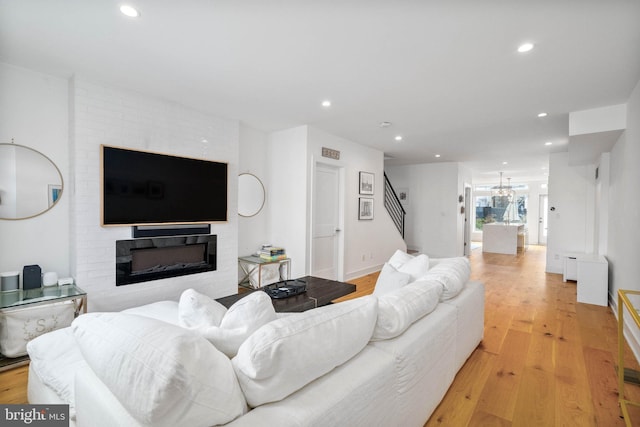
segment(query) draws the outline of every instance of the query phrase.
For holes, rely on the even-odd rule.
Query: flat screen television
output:
[[[227,221],[227,163],[140,151],[101,145],[101,206],[101,222],[102,226],[135,225],[186,224]]]

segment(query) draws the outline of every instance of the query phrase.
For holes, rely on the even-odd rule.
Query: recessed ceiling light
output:
[[[331,105],[331,101],[329,100],[324,100],[321,105],[326,108],[330,107]]]
[[[135,8],[133,6],[127,5],[122,5],[120,8],[121,13],[129,17],[136,18],[140,16],[140,12]]]
[[[404,138],[403,137],[399,135],[396,135],[394,139],[399,142],[400,141]]]
[[[546,117],[549,114],[545,112],[542,112],[537,115],[540,118]]]
[[[507,161],[503,161],[502,163],[503,165],[507,165],[509,163]]]
[[[530,51],[534,48],[534,44],[532,43],[524,43],[519,46],[517,50],[520,53],[525,53]]]
[[[546,144],[544,145],[549,146],[553,144],[553,143],[549,141],[548,141],[544,143]]]
[[[442,156],[439,154],[435,154],[436,159],[437,158],[440,158]]]

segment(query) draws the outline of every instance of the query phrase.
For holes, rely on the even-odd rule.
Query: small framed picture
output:
[[[374,198],[359,198],[359,202],[358,219],[361,220],[373,220],[374,216],[373,210],[374,208]]]
[[[57,202],[60,197],[62,193],[62,187],[61,185],[49,184],[48,187],[48,206],[50,207]]]
[[[362,170],[359,174],[359,194],[366,195],[374,195],[374,173],[362,172]]]

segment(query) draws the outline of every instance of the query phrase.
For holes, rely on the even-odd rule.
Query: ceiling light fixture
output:
[[[435,154],[436,159],[437,158],[440,158],[442,156],[439,154]]]
[[[532,43],[524,43],[519,46],[517,50],[520,53],[525,53],[530,51],[534,48],[534,44]]]
[[[545,142],[545,146],[549,146],[553,144],[552,142],[548,141],[549,142]]]
[[[538,114],[537,117],[542,118],[547,116],[548,114],[546,112],[542,112]]]
[[[321,105],[326,108],[330,107],[331,105],[331,101],[329,100],[324,100]]]
[[[509,163],[507,161],[503,161],[502,163],[503,165],[507,165]]]
[[[129,17],[136,18],[140,16],[140,12],[135,8],[133,6],[127,5],[121,5],[120,8],[121,13]]]
[[[403,137],[399,135],[396,135],[394,139],[399,142],[400,141],[404,138]]]

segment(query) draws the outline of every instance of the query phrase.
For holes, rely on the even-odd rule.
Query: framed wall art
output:
[[[359,194],[364,195],[374,195],[374,173],[362,172],[362,170],[359,174]]]
[[[359,198],[359,202],[358,219],[361,220],[373,220],[374,216],[374,211],[373,213],[374,205],[374,198]]]

